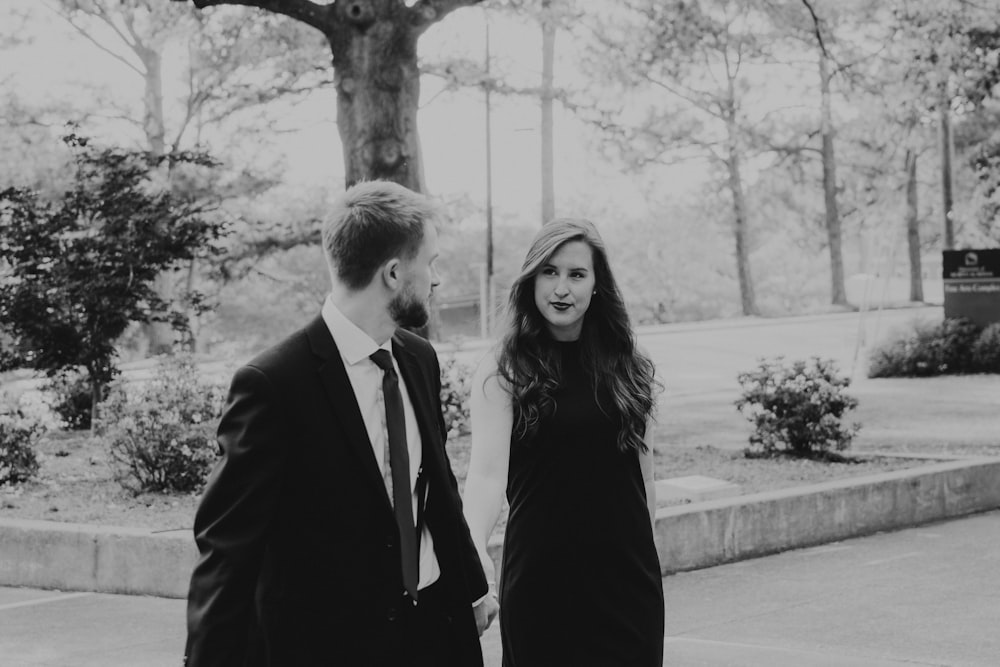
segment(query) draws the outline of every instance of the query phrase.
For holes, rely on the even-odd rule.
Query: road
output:
[[[672,667],[997,667],[1000,656],[1000,510],[947,522],[877,535],[666,577],[663,582],[666,607],[665,665]],[[178,667],[184,639],[184,601],[156,598],[0,588],[0,663],[6,667]],[[487,667],[500,667],[499,634],[495,626],[484,637]]]

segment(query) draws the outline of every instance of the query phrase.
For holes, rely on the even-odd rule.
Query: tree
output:
[[[737,2],[709,1],[696,4],[679,0],[630,0],[616,21],[617,13],[593,28],[602,51],[598,57],[606,81],[618,81],[665,95],[668,102],[651,102],[647,116],[638,126],[624,127],[617,121],[606,122],[617,135],[617,142],[629,161],[639,165],[670,161],[669,150],[697,151],[722,171],[719,182],[729,194],[732,213],[732,231],[742,314],[760,315],[750,263],[750,220],[745,187],[744,164],[752,135],[746,131],[747,118],[743,102],[749,86],[744,76],[745,67],[754,59],[762,57],[767,36],[761,28],[764,19],[748,0]]]
[[[831,97],[831,84],[834,74],[831,70],[831,61],[836,62],[828,50],[828,45],[832,40],[832,31],[826,18],[820,16],[809,0],[799,0],[809,16],[809,25],[807,30],[817,54],[820,95],[820,126],[825,222],[830,259],[831,303],[835,305],[847,305],[844,272],[842,230],[841,218],[838,210],[836,164],[834,143],[835,135]]]
[[[907,244],[910,269],[910,301],[920,302],[924,300],[922,279],[918,205],[917,176],[917,154],[912,148],[906,150],[905,161],[906,183],[906,216]]]
[[[554,174],[554,102],[563,95],[555,86],[555,65],[556,41],[559,31],[565,29],[581,16],[582,12],[575,0],[506,0],[505,7],[515,12],[526,15],[541,28],[541,73],[540,86],[535,90],[522,90],[517,93],[537,96],[540,108],[541,186],[541,219],[542,225],[556,216]]]
[[[146,0],[60,0],[54,10],[83,38],[107,55],[122,70],[142,80],[144,95],[137,111],[133,100],[113,98],[106,103],[140,128],[146,149],[157,156],[185,149],[185,144],[202,144],[202,131],[248,108],[263,106],[281,97],[304,94],[322,81],[310,63],[319,46],[297,26],[269,17],[249,24],[233,12],[221,12],[210,18],[187,7]],[[168,45],[180,42],[187,48],[186,90],[172,115],[167,113],[163,69]],[[173,347],[173,330],[163,322],[152,322],[146,326],[149,353],[156,354],[168,351]],[[158,278],[156,288],[162,299],[170,301],[178,288],[167,274]],[[190,281],[195,267],[191,265],[185,280]],[[268,84],[259,85],[262,77]]]
[[[180,171],[212,167],[214,163],[204,155],[183,152],[165,156],[113,148],[95,149],[84,136],[68,135],[64,141],[74,150],[76,169],[74,184],[56,202],[44,202],[34,190],[11,187],[0,192],[0,322],[14,344],[0,352],[0,368],[29,367],[53,376],[64,370],[83,367],[90,381],[93,409],[97,406],[104,386],[117,374],[115,343],[131,322],[164,321],[181,330],[187,325],[184,313],[170,308],[152,288],[158,273],[207,252],[223,232],[221,224],[211,219],[209,201],[181,197],[164,185],[161,167],[170,162]],[[202,307],[202,294],[191,293],[184,296],[195,308]]]
[[[382,178],[394,181],[418,192],[425,190],[416,118],[419,98],[418,40],[429,28],[457,8],[476,4],[482,0],[419,0],[409,3],[399,0],[351,0],[322,4],[308,0],[192,0],[197,8],[224,5],[245,5],[285,16],[316,29],[324,35],[332,51],[338,109],[338,127],[343,146],[347,186],[367,178]]]
[[[943,232],[945,250],[956,246],[954,211],[953,136],[953,117],[956,111],[970,112],[980,106],[1000,80],[1000,69],[996,65],[1000,46],[1000,28],[995,9],[967,0],[945,3],[928,0],[897,1],[893,5],[894,28],[898,39],[909,52],[909,66],[906,79],[923,93],[925,107],[938,116],[940,140]]]

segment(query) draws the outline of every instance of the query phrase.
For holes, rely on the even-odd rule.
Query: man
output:
[[[196,516],[194,531],[201,557],[194,570],[189,595],[186,664],[195,667],[248,664],[287,667],[342,665],[349,667],[483,665],[479,637],[497,613],[464,520],[457,485],[444,450],[445,430],[440,404],[440,371],[435,351],[425,340],[399,327],[423,327],[432,290],[440,282],[433,263],[438,253],[433,207],[426,198],[392,182],[371,181],[352,186],[332,208],[322,233],[333,286],[319,317],[236,372],[217,436],[224,456],[210,478]]]

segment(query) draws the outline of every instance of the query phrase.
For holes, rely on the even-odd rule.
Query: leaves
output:
[[[11,187],[0,193],[0,323],[14,342],[2,357],[3,368],[25,365],[53,375],[64,368],[85,367],[93,382],[104,384],[115,375],[115,342],[132,322],[171,320],[178,326],[178,315],[152,289],[159,272],[179,266],[177,262],[205,254],[223,234],[225,228],[208,213],[207,202],[171,189],[170,170],[207,169],[214,164],[207,156],[182,153],[167,157],[113,148],[96,148],[84,137],[69,134],[64,140],[75,152],[76,170],[74,183],[53,202],[44,201],[32,190]]]
[[[807,361],[799,360],[786,365],[782,357],[772,359],[761,359],[756,370],[738,374],[738,380],[743,390],[735,405],[756,428],[750,438],[750,451],[758,450],[762,455],[771,456],[783,452],[802,456],[847,448],[860,426],[856,424],[845,426],[840,423],[844,414],[857,406],[857,400],[843,392],[850,384],[850,379],[840,375],[834,361],[814,357]]]

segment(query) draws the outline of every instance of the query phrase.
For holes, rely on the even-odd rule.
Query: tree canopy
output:
[[[115,343],[131,322],[166,321],[178,329],[186,326],[186,316],[161,300],[151,285],[161,271],[177,267],[179,261],[212,252],[212,245],[224,232],[223,224],[211,215],[212,201],[170,189],[163,172],[170,165],[179,170],[212,168],[215,163],[204,154],[178,153],[167,156],[115,148],[97,148],[85,137],[70,133],[64,140],[74,153],[75,171],[72,186],[50,202],[31,189],[14,187],[0,191],[0,326],[12,342],[0,350],[0,370],[25,366],[54,375],[66,369],[83,367],[89,376],[94,394],[117,373]],[[196,308],[202,305],[203,295],[193,292],[184,296]]]

